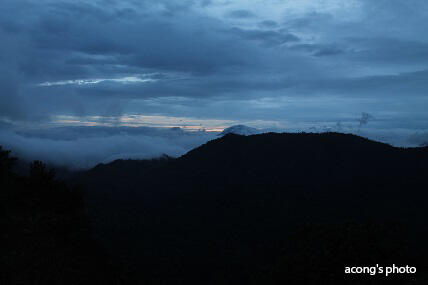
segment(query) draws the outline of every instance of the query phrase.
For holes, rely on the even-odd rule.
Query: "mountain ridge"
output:
[[[306,171],[306,173],[294,173],[294,176],[308,173],[319,178],[325,175],[333,175],[344,174],[349,175],[344,172],[354,171],[357,176],[370,171],[377,171],[384,176],[390,175],[387,171],[397,172],[399,170],[410,173],[410,168],[418,173],[423,170],[423,166],[428,152],[426,147],[410,148],[399,148],[383,143],[374,141],[351,134],[329,133],[322,134],[314,133],[267,133],[247,136],[228,134],[220,138],[215,139],[204,144],[175,159],[169,158],[163,165],[165,171],[176,177],[178,173],[185,176],[194,176],[202,171],[215,171],[227,176],[228,171],[237,171],[248,178],[255,179],[250,173],[264,175],[268,179],[273,177],[263,168],[270,168],[272,174],[279,175],[281,171]],[[98,167],[111,168],[115,163]],[[129,163],[139,165],[138,161],[130,160]],[[148,164],[143,159],[140,164]],[[262,167],[257,167],[262,164],[267,164]],[[376,166],[382,163],[382,167]],[[415,164],[408,167],[408,164]]]
[[[84,214],[92,228],[89,236],[107,252],[93,253],[95,258],[105,254],[126,268],[127,284],[206,284],[259,284],[362,284],[364,279],[345,277],[342,268],[348,265],[393,264],[408,264],[418,267],[418,274],[387,280],[387,284],[426,284],[428,264],[426,264],[428,231],[426,225],[426,207],[428,183],[424,175],[428,172],[428,148],[398,148],[353,135],[336,133],[266,133],[247,136],[228,134],[198,147],[178,158],[163,157],[150,160],[117,160],[108,164],[100,164],[90,170],[78,173],[71,177],[70,184],[80,184],[84,199],[78,209]],[[41,162],[35,162],[30,173],[35,179],[19,178],[26,190],[24,196],[5,195],[18,205],[28,202],[26,196],[35,195],[48,211],[67,199],[45,190],[46,185],[56,184],[53,175]],[[86,273],[93,271],[103,277],[102,270],[89,266],[81,269]],[[76,254],[81,250],[93,251],[76,243]],[[59,227],[67,227],[67,222],[59,219]],[[0,172],[15,180],[9,170]],[[13,194],[13,184],[5,183],[10,188],[8,193]],[[4,200],[2,205],[8,208],[9,200]],[[375,284],[385,284],[378,277]],[[72,234],[81,230],[70,228]],[[11,167],[5,159],[6,170]],[[49,272],[54,267],[44,266]],[[113,274],[123,274],[121,269]],[[111,282],[117,281],[106,275]]]
[[[178,158],[146,161],[120,161],[117,168],[113,164],[101,166],[84,180],[88,190],[88,203],[94,212],[93,217],[109,246],[134,257],[137,264],[152,260],[151,270],[158,273],[160,264],[166,260],[177,260],[173,271],[167,271],[173,281],[183,272],[193,272],[195,268],[207,274],[215,267],[239,280],[260,264],[261,260],[272,263],[296,231],[304,225],[310,225],[286,252],[300,248],[296,255],[313,254],[323,247],[330,253],[328,258],[321,253],[317,262],[311,265],[304,259],[297,263],[286,258],[289,270],[300,272],[300,268],[306,268],[304,273],[284,278],[282,264],[278,273],[290,284],[296,284],[314,270],[324,272],[320,280],[337,273],[337,284],[362,284],[358,283],[343,283],[342,272],[335,272],[345,263],[355,259],[360,264],[371,262],[400,262],[407,254],[399,243],[408,239],[395,236],[395,226],[384,226],[385,222],[393,221],[411,229],[410,243],[419,245],[409,256],[415,258],[424,253],[424,237],[428,237],[425,227],[425,206],[428,196],[428,185],[424,174],[428,172],[428,148],[399,148],[350,134],[330,133],[266,133],[247,136],[229,134],[206,143]],[[374,244],[353,253],[331,244],[331,238],[340,244],[349,242],[350,247],[357,248],[374,238]],[[372,249],[386,247],[386,255]],[[355,233],[356,237],[347,237],[348,228]],[[120,170],[127,164],[136,166],[124,170]],[[316,278],[306,284],[320,284]],[[313,251],[304,253],[308,246]],[[114,226],[113,220],[121,221]],[[259,284],[270,284],[265,280]]]

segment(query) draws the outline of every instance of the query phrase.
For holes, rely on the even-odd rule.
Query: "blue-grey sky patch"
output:
[[[228,17],[242,19],[252,18],[256,17],[256,15],[250,11],[246,10],[235,10],[231,11],[226,14]]]

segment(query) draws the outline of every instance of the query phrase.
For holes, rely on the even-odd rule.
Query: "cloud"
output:
[[[227,16],[233,18],[242,19],[253,18],[257,16],[250,11],[246,10],[234,10],[227,13]]]
[[[413,132],[421,129],[428,120],[428,116],[423,107],[427,104],[428,37],[425,30],[428,4],[423,1],[322,0],[282,1],[184,1],[170,0],[116,1],[23,0],[9,1],[0,6],[0,101],[0,121],[10,123],[17,127],[36,125],[48,126],[59,116],[86,117],[90,116],[117,117],[128,115],[179,117],[233,121],[239,123],[257,120],[281,125],[335,122],[356,117],[363,110],[376,116],[376,121],[368,126],[383,128],[403,128]]]
[[[358,119],[359,123],[358,129],[361,129],[361,127],[367,124],[369,124],[367,123],[375,118],[370,114],[365,112],[363,112],[362,111],[361,116],[359,120]]]
[[[15,155],[27,161],[36,160],[41,160],[57,166],[63,166],[73,169],[83,169],[92,167],[101,162],[106,163],[118,159],[148,159],[158,157],[164,154],[175,157],[180,156],[210,140],[217,138],[220,132],[190,131],[180,128],[130,127],[98,126],[58,127],[45,129],[22,129],[18,130],[4,126],[0,131],[0,145],[7,149],[11,149]],[[385,142],[397,146],[419,146],[427,143],[428,134],[426,129],[420,132],[412,132],[405,129],[384,129],[376,127],[360,129],[354,120],[349,122],[339,123],[335,122],[315,123],[291,127],[278,126],[254,122],[249,124],[258,127],[257,129],[240,125],[228,128],[240,132],[244,129],[244,133],[285,132],[316,132],[337,131],[347,133],[353,133],[379,141]]]
[[[107,82],[130,83],[141,83],[156,82],[157,80],[158,79],[150,78],[146,75],[137,75],[135,76],[130,76],[119,78],[112,78],[106,79],[108,78],[87,79],[83,79],[69,80],[64,81],[48,82],[44,82],[37,85],[41,86],[46,87],[58,85],[62,85],[75,84],[80,85],[93,84],[97,84],[103,82]]]
[[[164,154],[175,157],[179,156],[215,137],[214,133],[198,131],[194,132],[184,131],[178,128],[167,129],[149,128],[106,127],[66,127],[50,129],[13,131],[14,130],[0,130],[0,142],[5,148],[13,150],[14,154],[26,160],[42,160],[58,166],[64,166],[76,169],[92,167],[101,162],[105,163],[120,158],[145,159],[158,157]]]
[[[345,50],[339,46],[338,45],[330,44],[295,44],[297,45],[292,45],[290,48],[294,50],[300,51],[307,52],[315,56],[331,56],[341,54],[345,52]]]
[[[278,26],[278,23],[276,21],[270,20],[265,20],[258,23],[259,28],[260,27],[263,28],[274,28]]]
[[[408,143],[419,146],[428,146],[428,131],[423,131],[421,132],[416,132],[408,137]]]
[[[295,42],[300,41],[298,37],[290,33],[271,30],[246,29],[244,29],[233,27],[230,32],[242,38],[249,40],[253,40],[258,41],[267,45],[277,45],[284,44],[288,42]]]

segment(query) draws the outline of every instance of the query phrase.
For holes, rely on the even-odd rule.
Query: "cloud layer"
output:
[[[0,131],[0,143],[4,148],[13,150],[13,154],[27,161],[36,160],[42,160],[51,164],[72,169],[83,169],[92,167],[99,163],[106,163],[118,159],[147,159],[159,157],[164,154],[174,157],[178,157],[208,141],[230,132],[238,134],[248,135],[274,131],[275,132],[298,132],[302,131],[311,132],[335,132],[352,133],[397,146],[419,146],[428,145],[428,132],[414,132],[404,129],[381,129],[378,125],[371,126],[369,120],[363,125],[356,119],[353,124],[343,123],[330,124],[328,123],[310,126],[301,125],[295,128],[283,129],[279,127],[267,128],[253,128],[239,125],[228,128],[222,133],[218,132],[209,132],[201,130],[188,130],[176,127],[172,128],[102,126],[57,127],[42,129],[27,128],[18,130],[5,126]],[[367,117],[363,114],[360,120]]]
[[[165,129],[142,127],[137,128],[117,127],[62,127],[43,130],[30,129],[18,131],[6,130],[0,131],[0,142],[5,148],[12,149],[14,154],[26,160],[42,160],[55,165],[68,167],[74,169],[87,168],[92,167],[101,162],[106,163],[118,159],[148,159],[158,157],[164,154],[175,157],[179,156],[215,137],[215,133],[199,131],[192,132],[184,131],[178,128]]]
[[[78,124],[90,117],[103,117],[120,123],[132,116],[159,116],[173,120],[181,118],[200,122],[201,127],[227,127],[233,124],[248,124],[253,127],[292,129],[301,127],[355,123],[363,112],[373,116],[369,126],[378,130],[398,130],[407,134],[427,132],[428,122],[428,96],[428,42],[427,29],[428,2],[421,0],[347,0],[257,1],[185,0],[125,0],[120,2],[105,0],[19,0],[2,3],[0,10],[0,121],[19,128],[45,128],[58,123],[58,118],[73,117]],[[224,122],[213,126],[212,121]]]

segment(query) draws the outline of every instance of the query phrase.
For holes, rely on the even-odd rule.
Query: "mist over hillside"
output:
[[[225,129],[221,132],[216,132],[201,130],[190,131],[183,128],[135,127],[99,127],[78,126],[34,128],[16,128],[8,127],[0,130],[0,144],[14,151],[14,154],[28,161],[35,160],[42,160],[53,165],[74,169],[86,169],[94,166],[99,163],[106,163],[118,159],[148,159],[158,157],[164,154],[174,157],[179,157],[192,149],[220,136],[231,133],[247,135],[270,132],[301,132],[302,129],[260,128],[254,128],[243,125],[236,125]],[[378,141],[391,144],[395,146],[410,147],[420,146],[428,142],[428,133],[423,131],[383,130],[366,128],[359,128],[351,125],[341,124],[334,124],[330,126],[307,127],[303,129],[307,132],[320,133],[332,131],[357,134]]]
[[[83,169],[92,167],[99,163],[112,161],[116,159],[147,159],[167,154],[171,156],[179,156],[215,137],[214,133],[202,131],[186,131],[179,128],[123,127],[59,127],[55,128],[11,130],[0,131],[0,141],[4,146],[13,150],[15,154],[29,161],[34,160],[42,160],[54,165],[74,169]]]

